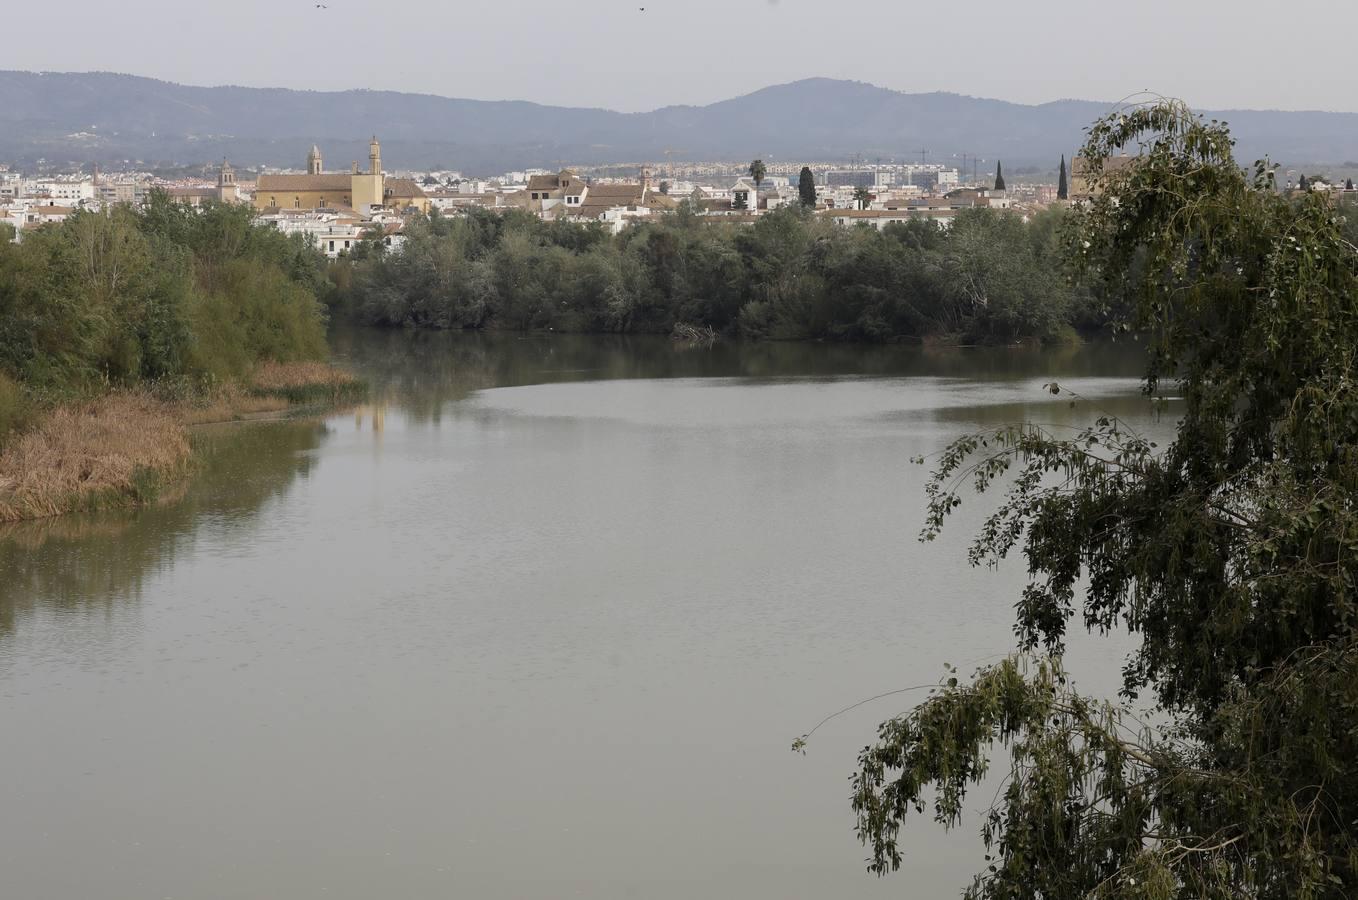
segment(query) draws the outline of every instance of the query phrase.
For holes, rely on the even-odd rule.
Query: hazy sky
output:
[[[369,87],[484,99],[513,99],[638,111],[675,103],[705,103],[811,75],[857,79],[904,91],[945,90],[1030,103],[1068,97],[1113,101],[1144,88],[1178,96],[1201,108],[1243,107],[1358,111],[1358,81],[1341,33],[1358,27],[1354,0],[1294,0],[1285,4],[1255,0],[1138,0],[1108,4],[1050,0],[640,0],[367,0],[322,0],[329,8],[317,9],[315,0],[123,0],[53,0],[4,4],[3,32],[23,39],[7,40],[0,68],[67,71],[110,70],[191,83],[330,89]]]

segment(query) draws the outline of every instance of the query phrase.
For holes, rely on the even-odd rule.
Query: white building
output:
[[[758,194],[753,184],[742,177],[731,189],[733,209],[757,212],[758,208]]]
[[[882,210],[876,209],[861,210],[849,209],[834,209],[823,211],[821,215],[840,225],[847,226],[869,225],[881,231],[891,224],[901,224],[920,220],[933,222],[937,227],[948,228],[957,214],[957,210],[948,208],[918,208],[914,209]]]
[[[54,202],[49,205],[60,205],[81,206],[87,201],[95,199],[96,193],[94,184],[92,179],[79,176],[40,179],[34,182],[32,191],[37,196],[43,196]]]
[[[336,259],[353,251],[359,243],[370,238],[376,230],[381,232],[383,244],[392,249],[398,249],[405,243],[405,236],[401,232],[403,221],[399,215],[387,211],[370,218],[362,218],[349,214],[319,210],[284,210],[259,216],[259,221],[270,224],[285,234],[301,234],[330,259]]]
[[[0,223],[10,226],[14,232],[13,242],[17,242],[21,239],[26,217],[26,207],[20,203],[11,203],[9,204],[0,204]]]

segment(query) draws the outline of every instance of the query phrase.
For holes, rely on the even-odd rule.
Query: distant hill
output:
[[[663,160],[665,149],[676,150],[675,158],[742,160],[760,155],[767,160],[914,158],[927,146],[933,161],[966,152],[1018,166],[1037,164],[1048,167],[1080,144],[1084,127],[1111,107],[1109,103],[1064,100],[1033,106],[945,93],[908,94],[850,81],[807,79],[705,106],[674,106],[634,115],[599,109],[554,107],[519,101],[474,101],[419,94],[371,91],[320,92],[234,87],[195,87],[112,73],[33,73],[0,71],[0,160],[115,163],[125,159],[167,164],[196,164],[227,157],[240,164],[301,165],[312,142],[321,144],[328,168],[343,169],[353,160],[366,160],[366,139],[375,132],[383,141],[384,159],[391,168],[440,166],[486,175],[524,166]],[[1242,162],[1267,154],[1280,163],[1337,163],[1358,159],[1358,114],[1317,112],[1220,111],[1207,114],[1231,122]]]

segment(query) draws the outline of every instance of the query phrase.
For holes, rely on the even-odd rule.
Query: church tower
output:
[[[229,203],[239,202],[240,196],[234,178],[234,169],[225,158],[218,177],[218,201],[224,203]]]
[[[321,153],[318,146],[314,145],[307,157],[307,171],[309,175],[320,175],[323,171],[323,166]]]
[[[365,214],[369,206],[384,206],[384,177],[382,172],[380,144],[374,134],[370,143],[369,164],[369,173],[351,175],[352,188],[351,193],[354,209]]]

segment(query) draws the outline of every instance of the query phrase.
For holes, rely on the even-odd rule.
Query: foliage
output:
[[[20,430],[29,423],[32,415],[32,402],[18,383],[0,372],[0,450],[5,446],[7,437],[12,433]]]
[[[994,185],[994,191],[1004,191],[1006,188],[1002,170],[1002,164],[997,160],[996,171],[996,175]]]
[[[27,233],[23,244],[0,244],[0,370],[40,391],[75,391],[109,382],[125,384],[187,374],[221,377],[240,373],[262,358],[311,358],[324,354],[324,315],[315,295],[325,286],[324,259],[301,240],[255,224],[250,208],[214,203],[196,211],[161,194],[152,196],[140,212],[121,205],[100,213],[79,211],[64,222]]]
[[[1069,200],[1068,183],[1066,161],[1064,155],[1062,155],[1059,171],[1057,197],[1061,200]]]
[[[412,220],[400,253],[370,246],[331,269],[334,283],[345,286],[343,301],[359,320],[370,324],[441,328],[554,329],[560,331],[669,333],[680,322],[748,337],[891,341],[948,332],[984,342],[1056,337],[1076,322],[1097,322],[1098,311],[1074,292],[1061,273],[1062,248],[1055,236],[1062,212],[1042,213],[1026,224],[1016,216],[989,210],[967,211],[947,231],[925,221],[885,228],[841,228],[799,207],[776,210],[747,227],[703,220],[683,206],[679,211],[612,236],[599,225],[542,221],[526,213],[473,211],[456,217]]]
[[[799,177],[799,199],[803,207],[810,209],[815,208],[817,201],[817,195],[814,175],[809,167],[803,167]]]
[[[863,751],[852,795],[860,832],[879,874],[903,864],[898,832],[908,815],[929,810],[946,827],[957,826],[965,793],[985,775],[997,745],[1008,748],[1008,776],[983,826],[988,861],[968,897],[1345,897],[1358,890],[1358,768],[1358,616],[1354,600],[1358,571],[1358,401],[1358,252],[1325,197],[1280,195],[1265,164],[1244,173],[1234,161],[1225,124],[1201,121],[1180,103],[1164,101],[1119,111],[1093,125],[1084,151],[1097,191],[1066,234],[1089,282],[1132,298],[1132,321],[1153,338],[1145,388],[1154,399],[1167,379],[1177,387],[1177,438],[1163,450],[1107,416],[1071,439],[1030,424],[961,438],[942,455],[931,483],[925,540],[939,533],[968,481],[978,492],[1007,485],[1006,497],[982,528],[971,550],[972,564],[993,563],[1022,548],[1032,578],[1017,604],[1018,655],[963,682],[951,676],[925,704],[881,727],[879,742]],[[1121,702],[1097,703],[1075,693],[1060,664],[1067,628],[1076,615],[1091,632],[1127,631],[1138,642],[1125,664]],[[1100,162],[1129,144],[1143,149],[1135,165],[1104,173]],[[1145,693],[1153,706],[1149,724],[1139,724],[1129,705]]]
[[[762,159],[755,159],[751,164],[749,168],[749,173],[755,184],[756,190],[759,189],[767,174],[767,169]]]

